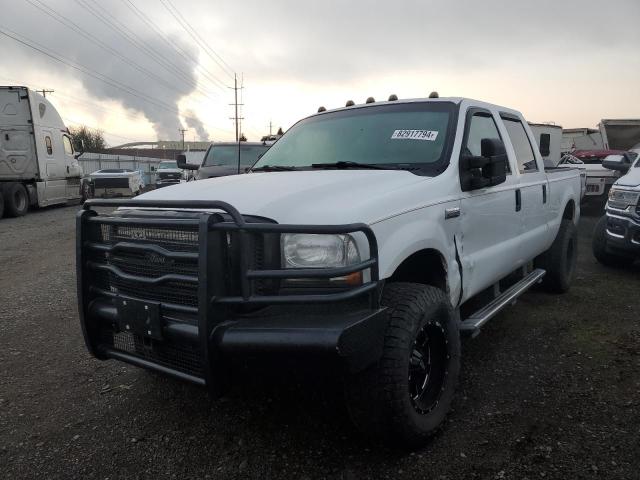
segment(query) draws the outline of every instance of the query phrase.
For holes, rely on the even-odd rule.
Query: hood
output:
[[[143,194],[139,199],[168,200],[218,200],[227,202],[234,206],[243,214],[267,217],[280,223],[303,224],[338,224],[360,222],[369,223],[387,215],[392,215],[416,206],[416,192],[426,201],[428,192],[424,184],[433,182],[433,178],[417,176],[407,171],[377,170],[320,170],[316,171],[264,172],[220,177],[179,184]]]
[[[631,166],[630,171],[616,181],[615,185],[629,187],[633,187],[640,186],[640,166]]]

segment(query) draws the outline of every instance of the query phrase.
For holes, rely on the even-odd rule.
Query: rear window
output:
[[[516,158],[519,169],[521,173],[528,173],[538,171],[534,151],[521,121],[503,116],[503,120],[513,147],[515,151]]]
[[[213,145],[209,150],[204,160],[203,166],[233,166],[238,164],[238,145]],[[257,161],[259,156],[268,150],[269,147],[264,145],[244,145],[240,143],[240,163],[242,167],[250,167]]]

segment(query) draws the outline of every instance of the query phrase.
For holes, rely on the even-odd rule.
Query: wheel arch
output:
[[[448,268],[444,255],[438,250],[434,248],[425,248],[416,251],[403,260],[396,268],[393,273],[387,280],[387,282],[407,282],[416,283],[433,286],[449,293]]]

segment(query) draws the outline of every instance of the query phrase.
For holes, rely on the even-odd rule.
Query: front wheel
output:
[[[606,233],[607,221],[606,215],[601,217],[595,226],[592,238],[592,251],[597,261],[605,266],[614,267],[621,267],[629,264],[633,262],[632,258],[611,253],[607,249],[607,235]]]
[[[348,410],[355,425],[364,433],[389,443],[400,442],[409,446],[417,446],[423,443],[438,430],[447,415],[456,389],[460,368],[459,316],[452,307],[446,293],[434,287],[410,283],[393,283],[386,286],[383,293],[382,304],[387,307],[388,324],[385,332],[382,357],[377,364],[362,372],[345,378],[345,389]]]

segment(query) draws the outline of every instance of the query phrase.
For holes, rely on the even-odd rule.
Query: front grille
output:
[[[202,355],[200,349],[192,345],[183,343],[174,343],[167,340],[160,342],[129,332],[118,332],[111,330],[105,329],[100,332],[101,343],[115,349],[194,376],[203,377]]]
[[[181,174],[179,173],[158,173],[158,177],[163,180],[166,179],[178,179],[178,181],[181,177]]]
[[[198,235],[197,226],[193,225],[176,227],[154,227],[135,225],[93,224],[89,232],[89,241],[112,247],[119,242],[160,247],[170,252],[183,253],[198,253]],[[148,250],[120,249],[110,252],[91,249],[87,251],[86,258],[89,263],[114,267],[125,274],[150,279],[154,279],[169,274],[185,275],[198,277],[198,265],[197,258],[172,258],[157,252]],[[134,297],[139,299],[194,307],[198,306],[197,283],[182,281],[171,281],[153,285],[143,282],[122,277],[118,272],[102,270],[93,268],[93,283],[97,288],[118,294]]]

